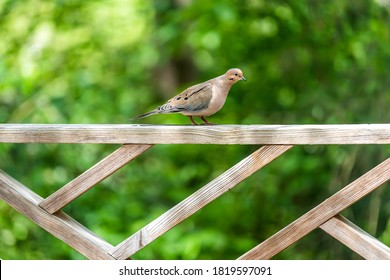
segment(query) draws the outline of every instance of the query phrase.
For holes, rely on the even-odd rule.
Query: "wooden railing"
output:
[[[295,145],[390,144],[390,125],[385,124],[337,125],[237,125],[191,126],[121,125],[50,125],[28,124],[1,124],[0,129],[0,143],[89,143],[124,144],[115,151],[51,195],[44,199],[0,169],[0,198],[44,229],[65,242],[89,259],[126,259],[208,204],[269,163],[289,150]],[[261,145],[260,148],[132,235],[115,246],[102,239],[61,211],[62,208],[104,179],[156,144],[240,144]],[[339,213],[373,191],[390,179],[390,158],[384,161],[257,246],[242,255],[239,259],[268,259],[274,256],[315,229],[320,228],[366,259],[390,259],[390,248],[350,222]]]

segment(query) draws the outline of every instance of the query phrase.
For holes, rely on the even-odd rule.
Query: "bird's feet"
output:
[[[199,117],[205,122],[201,125],[216,125],[216,124],[208,122],[203,116]]]
[[[192,116],[189,116],[190,120],[193,125],[199,125],[193,120]]]
[[[189,116],[190,120],[193,125],[216,125],[216,124],[208,122],[203,116],[199,117],[204,121],[204,123],[200,124],[198,124],[194,121],[192,116]]]

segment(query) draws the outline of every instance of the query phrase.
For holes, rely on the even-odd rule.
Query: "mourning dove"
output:
[[[160,106],[156,109],[131,119],[137,119],[156,114],[179,113],[189,117],[192,124],[196,125],[198,124],[194,122],[193,117],[199,117],[203,120],[205,124],[212,125],[204,118],[207,116],[213,115],[223,107],[230,89],[237,81],[241,80],[246,81],[241,70],[237,68],[233,68],[228,70],[225,74],[188,88],[179,94],[169,100],[164,104]]]

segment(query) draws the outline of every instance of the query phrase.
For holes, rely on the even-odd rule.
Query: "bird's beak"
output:
[[[241,79],[242,80],[246,82],[247,81],[245,77],[243,75]]]

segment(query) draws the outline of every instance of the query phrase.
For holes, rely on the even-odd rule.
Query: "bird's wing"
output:
[[[158,113],[189,112],[194,112],[199,111],[205,109],[209,106],[213,91],[213,84],[210,82],[205,82],[200,84],[190,87],[181,93],[167,101],[166,103],[157,108]]]

